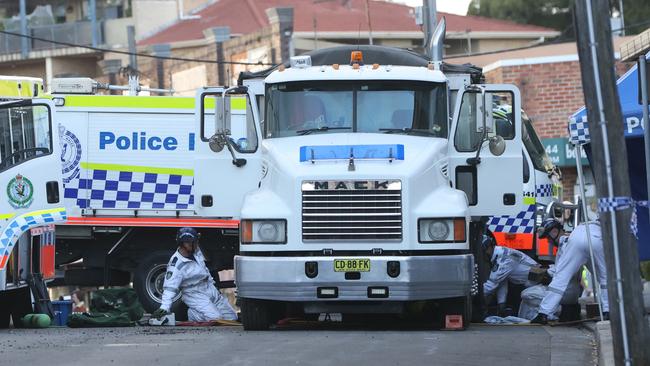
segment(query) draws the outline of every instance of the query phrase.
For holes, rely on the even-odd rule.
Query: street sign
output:
[[[575,166],[575,147],[568,142],[568,138],[548,138],[546,139],[542,139],[542,144],[544,145],[546,152],[555,166],[562,167]],[[582,165],[589,165],[585,152],[582,150]]]

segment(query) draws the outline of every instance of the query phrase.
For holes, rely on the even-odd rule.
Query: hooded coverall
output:
[[[500,246],[496,246],[491,259],[492,265],[492,270],[488,279],[484,284],[483,290],[485,296],[490,295],[496,291],[498,305],[506,302],[508,289],[508,281],[515,284],[526,285],[527,288],[533,284],[528,281],[529,269],[540,265],[525,254],[516,250]]]
[[[521,296],[522,301],[520,307],[518,317],[532,320],[538,313],[540,304],[547,292],[547,286],[542,284],[538,284],[522,291]],[[561,300],[561,304],[576,304],[580,295],[580,287],[577,278],[572,278],[569,283],[565,291]],[[559,238],[558,249],[555,258],[555,262],[558,262],[564,253],[568,236],[563,236]],[[557,269],[554,263],[548,268],[547,272],[551,277],[555,276]],[[556,319],[558,311],[551,314],[547,314],[550,319]]]
[[[587,265],[591,273],[594,273],[591,265],[588,239],[585,225],[589,225],[596,272],[601,291],[601,296],[603,312],[609,312],[607,288],[607,275],[603,247],[601,228],[599,222],[592,222],[578,225],[570,235],[567,241],[563,246],[563,251],[556,264],[554,276],[540,305],[539,312],[547,315],[554,314],[557,309],[568,286],[574,276],[583,265]]]
[[[198,322],[220,319],[237,320],[237,316],[227,299],[218,290],[214,285],[214,281],[205,263],[205,258],[198,248],[191,258],[186,258],[177,251],[172,256],[167,266],[163,288],[161,309],[169,312],[174,298],[180,290],[182,294],[182,300],[188,307],[188,320]]]

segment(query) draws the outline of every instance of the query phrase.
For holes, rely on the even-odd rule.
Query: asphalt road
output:
[[[153,327],[78,329],[65,328],[0,330],[0,365],[81,365],[88,366],[111,365],[136,365],[140,366],[169,365],[335,365],[355,366],[369,365],[595,365],[596,356],[593,336],[582,328],[535,326],[497,326],[473,325],[468,331],[445,331],[400,329],[378,330],[362,326],[339,326],[328,329],[311,329],[300,327],[262,332],[245,332],[239,327],[184,328],[178,327]]]

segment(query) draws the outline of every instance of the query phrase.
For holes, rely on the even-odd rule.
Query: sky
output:
[[[469,4],[471,0],[437,0],[437,10],[441,12],[451,13],[456,14],[462,15],[466,15],[467,9]],[[420,6],[423,4],[423,0],[389,0],[393,2],[406,4],[410,6]]]

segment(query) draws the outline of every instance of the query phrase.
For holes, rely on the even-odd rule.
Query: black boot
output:
[[[609,312],[603,312],[603,320],[606,321],[610,320],[610,317]]]
[[[547,315],[542,313],[538,313],[538,315],[533,319],[531,321],[532,324],[540,324],[545,325],[548,323],[548,319]]]

